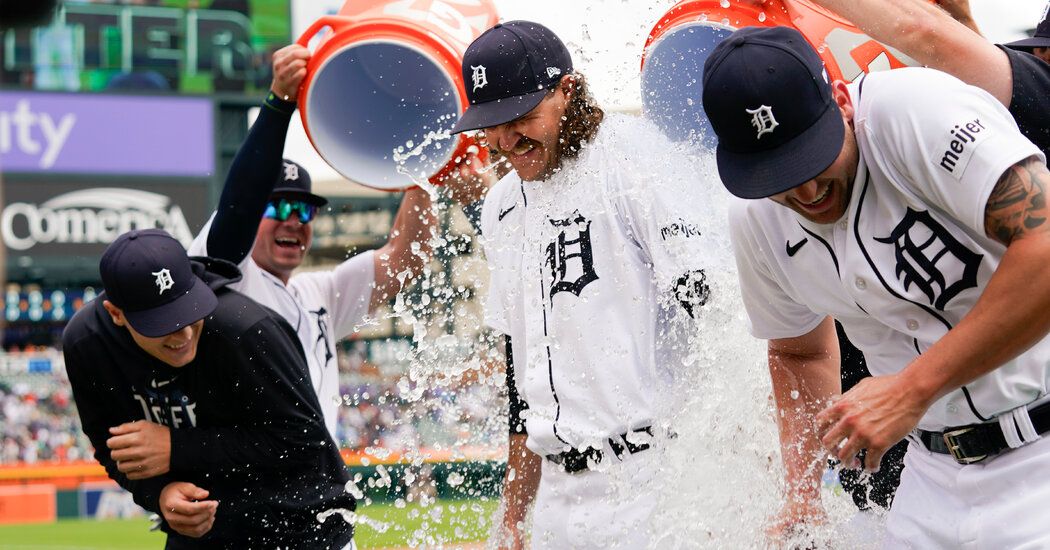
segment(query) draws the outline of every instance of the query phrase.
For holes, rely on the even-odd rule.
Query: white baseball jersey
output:
[[[338,442],[336,431],[338,412],[341,401],[336,350],[336,342],[352,334],[367,314],[374,282],[373,252],[369,251],[357,255],[343,262],[333,270],[295,274],[286,285],[277,277],[258,266],[249,254],[238,266],[242,273],[242,280],[229,286],[281,315],[297,333],[305,353],[312,383],[324,414],[326,425],[334,441]],[[189,255],[207,256],[207,239],[213,223],[211,218],[189,248]]]
[[[1030,156],[1042,156],[1038,149],[1022,136],[1007,110],[989,94],[935,70],[908,68],[870,75],[848,87],[855,107],[854,125],[861,158],[846,215],[834,224],[818,225],[767,199],[737,201],[730,207],[731,229],[745,303],[754,336],[768,340],[808,334],[828,314],[841,321],[851,341],[863,351],[872,375],[897,373],[952,329],[973,307],[999,264],[1006,247],[986,236],[984,222],[985,205],[997,181],[1010,166]],[[929,430],[979,422],[1045,397],[1050,379],[1050,337],[1012,361],[937,401],[921,420],[920,427]]]
[[[567,161],[560,171],[546,181],[523,182],[513,171],[489,191],[482,213],[482,236],[491,274],[485,321],[493,328],[512,337],[516,387],[530,407],[524,415],[528,435],[527,446],[541,456],[562,452],[568,446],[602,448],[602,440],[661,421],[660,406],[667,404],[668,374],[679,364],[684,345],[676,332],[686,311],[674,298],[675,290],[706,288],[701,270],[714,268],[704,257],[710,237],[695,220],[706,213],[703,206],[684,200],[695,183],[687,164],[652,124],[634,117],[609,116],[577,159]],[[703,314],[702,299],[693,294],[694,314]]]

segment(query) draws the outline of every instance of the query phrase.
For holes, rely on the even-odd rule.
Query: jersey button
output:
[[[860,290],[862,290],[862,291],[866,289],[866,282],[863,278],[859,277],[858,276],[855,280],[855,287]]]
[[[845,231],[848,227],[848,222],[846,221],[840,221],[838,225],[841,230]]]
[[[907,328],[912,331],[918,330],[919,326],[919,322],[913,319],[909,319],[906,324],[907,324]]]

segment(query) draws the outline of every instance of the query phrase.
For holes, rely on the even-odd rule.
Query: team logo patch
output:
[[[683,275],[675,282],[673,291],[675,298],[690,317],[695,318],[698,309],[709,301],[711,292],[704,270],[700,269],[689,272]]]
[[[773,132],[779,124],[774,117],[771,106],[763,105],[755,109],[744,109],[748,114],[752,115],[751,123],[755,128],[757,132],[756,139],[760,139],[764,134]]]
[[[292,180],[294,181],[299,179],[299,174],[297,165],[289,163],[283,163],[284,177],[285,180]]]
[[[169,270],[165,268],[157,272],[152,272],[150,273],[156,277],[155,282],[159,289],[159,295],[161,295],[167,290],[173,288],[174,283]]]
[[[556,240],[548,245],[546,262],[551,270],[552,278],[549,294],[552,303],[555,294],[565,291],[570,292],[579,297],[585,287],[599,278],[594,268],[590,229],[591,221],[582,216],[578,211],[574,211],[571,217],[564,219],[550,219],[549,221],[554,227],[561,228]],[[572,269],[572,274],[578,274],[574,279],[570,276],[570,261],[574,268],[578,265],[578,269]]]
[[[487,77],[486,67],[482,65],[476,66],[471,65],[472,72],[473,92],[483,88],[488,84]]]
[[[910,291],[913,286],[925,295],[931,306],[942,312],[951,300],[965,290],[977,286],[977,274],[983,256],[968,249],[926,211],[918,212],[909,208],[904,217],[887,237],[875,238],[876,241],[894,246],[896,263],[895,276],[903,283],[905,291]]]

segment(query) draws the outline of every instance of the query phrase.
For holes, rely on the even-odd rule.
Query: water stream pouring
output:
[[[851,81],[866,72],[918,64],[900,52],[876,42],[839,16],[805,0],[768,0],[760,6],[736,0],[686,0],[675,5],[659,20],[650,33],[643,52],[641,79],[643,110],[673,141],[692,139],[708,148],[714,149],[715,137],[709,127],[701,103],[703,66],[715,45],[737,29],[748,26],[790,26],[799,30],[818,51],[824,61],[831,79]]]
[[[323,36],[308,64],[308,74],[298,99],[303,124],[313,145],[324,160],[347,179],[377,189],[395,191],[414,186],[413,180],[438,181],[473,142],[470,138],[450,136],[448,132],[468,103],[460,78],[463,52],[476,37],[499,21],[492,0],[433,0],[422,10],[410,2],[386,0],[348,0],[337,16],[324,16],[312,24],[297,41],[305,46],[326,27],[332,31]]]

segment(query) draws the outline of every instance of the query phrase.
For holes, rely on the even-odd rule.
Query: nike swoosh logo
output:
[[[505,210],[503,210],[499,213],[498,217],[498,221],[502,221],[503,218],[513,210],[515,209],[516,205],[517,204],[515,204]]]
[[[159,382],[155,379],[152,382],[153,387],[157,389],[158,389],[165,386],[169,384],[174,380],[172,379],[171,379]]]
[[[808,242],[808,238],[804,238],[803,240],[794,245],[792,245],[789,240],[786,243],[786,251],[789,257],[795,256],[798,251]]]

